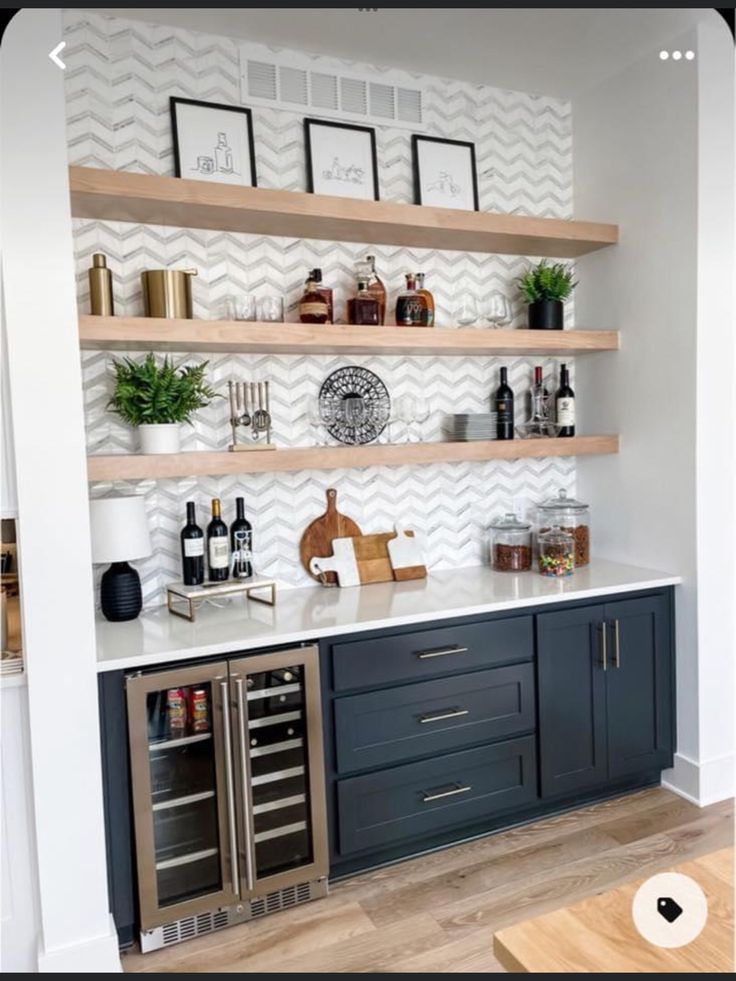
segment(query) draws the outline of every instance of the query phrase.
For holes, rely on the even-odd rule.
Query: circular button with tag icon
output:
[[[632,916],[637,929],[644,939],[650,943],[663,948],[678,948],[691,943],[701,932],[706,924],[708,913],[708,903],[702,889],[695,880],[681,873],[661,873],[645,881],[638,889],[632,904]]]

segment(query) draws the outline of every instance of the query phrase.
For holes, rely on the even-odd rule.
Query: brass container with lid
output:
[[[198,274],[196,269],[173,270],[158,269],[145,271],[141,275],[145,316],[159,318],[193,319],[192,302],[191,279]]]
[[[107,267],[105,254],[95,253],[92,258],[93,264],[88,272],[90,291],[90,314],[101,316],[114,316],[114,305],[112,285],[112,273]]]

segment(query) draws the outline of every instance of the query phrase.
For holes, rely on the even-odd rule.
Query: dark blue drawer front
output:
[[[341,773],[388,765],[535,730],[534,664],[524,663],[336,699],[334,704],[337,769]]]
[[[336,644],[332,645],[333,679],[335,691],[384,686],[407,681],[420,681],[444,675],[534,659],[533,617],[516,617],[506,619],[451,626]]]
[[[338,781],[339,851],[342,856],[363,851],[380,849],[407,839],[419,839],[440,830],[481,821],[485,818],[536,800],[536,753],[534,735],[520,738]]]

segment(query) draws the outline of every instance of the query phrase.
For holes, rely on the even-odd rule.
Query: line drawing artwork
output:
[[[334,181],[342,183],[363,184],[365,180],[365,169],[355,164],[344,165],[340,161],[336,154],[330,166],[322,171],[322,177],[327,181]]]
[[[211,175],[217,173],[240,176],[240,172],[234,168],[232,148],[229,146],[227,134],[223,132],[217,132],[217,142],[210,154],[196,155],[196,165],[189,169],[193,171],[205,175]]]
[[[445,171],[440,171],[433,182],[426,186],[426,191],[434,191],[440,194],[451,197],[457,197],[462,191],[462,186],[456,183],[451,172]]]

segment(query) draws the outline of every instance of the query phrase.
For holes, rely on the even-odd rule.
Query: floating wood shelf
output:
[[[301,238],[477,252],[560,257],[577,257],[618,242],[618,227],[611,224],[437,208],[384,201],[379,202],[260,188],[249,188],[217,183],[94,168],[70,167],[71,213],[78,217]]]
[[[190,352],[373,354],[518,355],[520,354],[565,355],[618,350],[621,342],[617,331],[540,331],[520,330],[371,327],[339,325],[321,326],[290,323],[263,323],[122,317],[106,317],[82,315],[79,322],[80,344],[83,349],[121,350],[152,350]]]
[[[457,462],[618,453],[620,438],[616,435],[597,435],[568,438],[502,441],[383,444],[354,447],[285,448],[269,453],[241,453],[201,451],[159,455],[95,455],[88,457],[88,478],[90,482],[105,481],[159,479],[261,472],[277,472],[316,469],[360,468],[377,465],[394,466]]]

